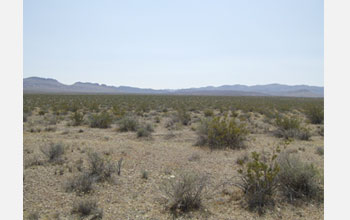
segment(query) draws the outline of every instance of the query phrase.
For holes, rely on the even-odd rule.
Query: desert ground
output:
[[[303,131],[307,130],[307,135],[275,135],[278,128],[275,115],[260,110],[261,105],[247,100],[252,109],[247,109],[246,105],[238,105],[231,109],[229,103],[221,109],[221,104],[214,98],[208,98],[205,106],[188,105],[192,99],[200,102],[205,98],[189,97],[181,103],[181,98],[174,98],[182,110],[166,103],[167,98],[162,97],[161,101],[147,105],[158,98],[138,96],[124,97],[122,101],[113,103],[105,102],[103,97],[89,108],[84,104],[85,100],[95,99],[94,95],[90,97],[78,96],[84,99],[75,109],[69,109],[73,103],[78,103],[77,96],[63,108],[53,105],[71,100],[68,95],[63,97],[52,95],[45,96],[27,95],[24,100],[23,145],[23,203],[24,219],[228,219],[324,219],[323,200],[315,199],[296,199],[292,202],[283,196],[283,188],[278,188],[273,195],[273,205],[265,205],[263,213],[250,209],[245,196],[245,192],[235,184],[241,181],[240,169],[247,169],[238,161],[251,161],[251,152],[257,152],[265,158],[269,158],[275,154],[287,154],[295,156],[305,163],[310,164],[318,171],[317,180],[321,190],[318,195],[323,194],[323,150],[324,144],[323,123],[312,124],[301,106],[312,105],[323,106],[323,99],[286,99],[289,104],[280,111],[278,104],[285,105],[284,101],[276,100],[277,106],[264,106],[265,110],[278,113],[285,118],[298,119]],[[211,120],[216,117],[222,120],[234,120],[238,125],[243,125],[247,132],[241,142],[242,146],[231,145],[223,146],[211,143],[198,144],[200,127],[203,120]],[[173,199],[168,193],[169,185],[181,179],[186,172],[205,178],[203,188],[200,192],[200,206],[185,210],[171,210]],[[92,175],[92,155],[97,155],[110,169],[103,176],[99,174]],[[81,190],[77,184],[84,184],[79,182],[74,183],[74,179],[85,173],[91,175],[91,185],[88,190]],[[106,128],[95,127],[91,121],[94,115],[101,115],[102,113],[110,115]],[[64,150],[56,156],[50,152],[50,146],[60,145]],[[89,201],[93,203],[88,211],[84,212],[78,206],[84,201]],[[122,128],[130,126],[124,121],[126,117],[136,123],[135,130]],[[134,102],[138,99],[146,100],[139,109]],[[133,106],[128,105],[128,100],[133,100]],[[185,112],[185,121],[179,112]]]

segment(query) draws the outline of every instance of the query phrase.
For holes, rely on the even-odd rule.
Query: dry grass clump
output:
[[[62,156],[64,153],[64,147],[61,143],[57,143],[57,144],[52,143],[49,145],[41,148],[41,152],[47,157],[49,163],[57,163],[62,162]]]
[[[250,210],[257,210],[259,214],[263,214],[266,207],[273,206],[274,204],[274,196],[276,193],[278,186],[278,180],[277,176],[279,171],[279,167],[275,160],[277,156],[275,153],[269,160],[262,158],[260,154],[256,152],[252,152],[251,157],[252,160],[247,163],[242,162],[240,165],[243,167],[239,170],[240,176],[240,181],[234,184],[241,189],[244,194],[244,198]]]
[[[90,121],[89,119],[90,127],[93,128],[109,128],[112,122],[112,116],[107,112],[105,111],[101,113],[91,114],[90,117]]]
[[[244,148],[244,142],[248,133],[248,131],[243,124],[237,124],[234,119],[229,119],[226,117],[222,118],[218,117],[215,117],[211,119],[206,119],[202,120],[201,124],[197,131],[198,136],[197,145],[207,145],[213,149],[220,149],[228,147],[228,148],[235,149]]]
[[[72,214],[76,214],[80,216],[82,218],[89,216],[92,216],[88,219],[102,219],[103,215],[103,213],[102,209],[99,209],[96,202],[97,201],[93,201],[86,199],[74,203],[71,212]]]
[[[168,201],[168,207],[171,212],[175,215],[188,212],[190,211],[197,210],[202,206],[203,193],[208,183],[208,177],[193,173],[187,172],[179,175],[177,178],[171,179],[164,183],[162,190],[166,197]]]
[[[291,202],[298,200],[310,201],[312,200],[319,201],[323,200],[323,190],[321,186],[318,171],[312,164],[306,163],[300,160],[300,159],[297,155],[287,154],[282,154],[279,160],[280,171],[278,175],[278,178],[281,189],[282,194]]]

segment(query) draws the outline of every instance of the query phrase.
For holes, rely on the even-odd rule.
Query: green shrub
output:
[[[318,201],[323,199],[323,191],[320,182],[318,171],[312,164],[305,163],[296,155],[286,153],[280,157],[278,162],[280,167],[280,171],[278,175],[281,191],[288,201],[292,202],[298,199],[309,201],[310,200],[316,200]]]
[[[48,158],[48,162],[53,163],[57,162],[61,162],[62,160],[62,158],[61,158],[64,153],[64,149],[63,145],[59,143],[57,144],[52,143],[48,146],[44,146],[46,147],[41,148],[41,152]]]
[[[293,138],[297,138],[301,140],[309,140],[311,136],[311,134],[309,130],[305,128],[301,127],[301,123],[298,119],[289,117],[285,117],[277,116],[276,121],[277,130],[274,131],[274,135],[278,137],[288,139]]]
[[[73,126],[78,126],[82,124],[84,120],[83,117],[84,119],[84,114],[80,113],[78,111],[74,112],[71,116],[71,120],[73,121]]]
[[[275,153],[268,161],[261,158],[259,153],[255,152],[252,152],[250,161],[245,164],[243,160],[240,165],[243,167],[239,170],[241,181],[235,184],[237,186],[242,190],[244,194],[244,198],[247,203],[250,210],[257,210],[260,214],[264,213],[266,207],[274,205],[274,201],[273,197],[277,190],[278,182],[277,176],[279,172],[279,167],[275,160],[277,156]]]
[[[204,112],[205,117],[212,117],[214,114],[213,110],[211,109],[206,109]]]
[[[202,199],[203,193],[208,182],[207,176],[203,176],[196,174],[187,172],[180,174],[178,178],[171,179],[164,183],[162,190],[168,200],[168,206],[171,212],[176,215],[179,213],[183,213],[199,209],[202,204]]]
[[[197,145],[208,145],[211,149],[218,148],[223,148],[228,147],[234,149],[241,148],[245,147],[243,143],[246,138],[248,132],[243,124],[237,124],[234,119],[229,119],[225,117],[223,118],[217,117],[207,120],[202,120],[201,124],[197,132],[198,136]]]
[[[90,117],[90,127],[93,128],[109,128],[112,122],[112,116],[108,113],[104,111],[104,112],[97,114],[92,114]]]
[[[306,114],[308,118],[312,124],[322,124],[324,120],[324,112],[322,107],[315,106],[311,106],[306,109]]]
[[[73,203],[73,207],[71,212],[72,214],[76,214],[80,216],[82,218],[92,215],[92,217],[88,219],[102,219],[103,215],[103,211],[102,210],[98,208],[96,201],[86,200],[88,199],[79,201]]]
[[[178,115],[177,115],[180,122],[184,125],[189,125],[190,121],[191,121],[191,117],[190,114],[183,109],[179,109],[181,110],[178,110]]]
[[[119,131],[121,132],[136,131],[139,125],[138,121],[131,117],[124,117],[123,119],[119,121]]]

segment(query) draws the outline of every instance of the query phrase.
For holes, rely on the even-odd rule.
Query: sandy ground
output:
[[[250,151],[262,151],[271,152],[276,146],[281,144],[282,140],[273,136],[268,130],[274,129],[256,118],[259,123],[255,132],[250,134],[246,149],[240,150],[220,150],[212,151],[208,148],[194,146],[197,136],[190,126],[184,126],[177,130],[169,131],[164,125],[167,118],[162,118],[159,124],[153,123],[156,127],[151,139],[139,139],[134,132],[119,133],[114,126],[107,129],[90,128],[86,125],[77,127],[67,126],[67,120],[51,126],[57,129],[53,131],[44,131],[43,116],[32,115],[24,125],[24,165],[37,156],[40,160],[45,160],[40,148],[51,143],[62,143],[65,147],[64,164],[58,165],[47,164],[24,167],[24,184],[23,188],[24,206],[24,219],[31,213],[37,212],[41,219],[77,219],[77,216],[71,214],[72,205],[82,198],[96,200],[99,207],[103,209],[103,219],[173,219],[172,215],[166,209],[166,201],[160,188],[166,179],[177,177],[181,171],[193,171],[197,173],[207,174],[210,178],[210,184],[203,202],[204,206],[202,210],[194,212],[178,217],[178,219],[291,219],[323,219],[323,205],[309,204],[294,206],[282,201],[278,203],[273,210],[269,210],[262,216],[243,208],[239,190],[229,185],[218,187],[222,182],[237,175],[238,166],[236,162],[237,158]],[[121,176],[114,176],[114,181],[95,184],[93,192],[84,196],[79,196],[74,193],[65,192],[63,185],[68,178],[78,173],[76,166],[78,160],[82,159],[86,167],[87,152],[96,151],[102,153],[106,159],[116,162],[123,157]],[[293,151],[306,160],[312,162],[323,172],[323,156],[316,154],[316,148],[324,145],[323,137],[314,132],[311,141],[303,141],[295,140],[288,146],[288,150]],[[144,169],[148,172],[148,179],[142,179],[141,174]],[[30,132],[30,128],[41,128],[42,132]],[[188,160],[192,155],[199,155],[199,160]],[[259,129],[260,125],[267,128]],[[83,132],[79,133],[80,128]]]

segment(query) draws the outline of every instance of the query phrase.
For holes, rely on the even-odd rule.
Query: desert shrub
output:
[[[82,113],[80,113],[76,111],[77,112],[75,112],[71,115],[71,119],[73,123],[73,126],[78,126],[82,124],[84,120],[83,117],[84,119],[84,114]]]
[[[62,144],[58,143],[56,144],[52,143],[49,145],[41,148],[41,152],[45,155],[50,163],[61,162],[62,160],[62,156],[64,153],[64,147]]]
[[[125,110],[121,108],[116,105],[115,105],[112,107],[112,111],[115,116],[119,118],[119,117],[123,117],[125,114]]]
[[[139,124],[137,120],[129,116],[127,117],[125,117],[119,121],[119,131],[121,132],[136,131],[139,126]]]
[[[306,115],[312,124],[322,124],[324,120],[324,112],[322,107],[315,106],[311,106],[306,109]]]
[[[47,112],[43,110],[39,110],[38,114],[41,116],[45,115],[46,113]]]
[[[44,164],[45,163],[41,160],[37,154],[35,154],[31,157],[30,157],[24,161],[24,168],[28,168],[34,166],[39,166]]]
[[[320,127],[318,131],[318,134],[323,137],[324,135],[324,127]]]
[[[240,181],[234,184],[243,191],[245,200],[250,210],[257,210],[260,214],[264,213],[266,207],[274,205],[274,201],[273,197],[277,190],[278,182],[277,176],[279,172],[279,167],[275,160],[276,160],[277,155],[273,154],[271,158],[267,159],[262,158],[260,154],[256,152],[252,152],[250,161],[246,163],[242,162],[240,165],[243,167],[238,171],[240,174]]]
[[[176,215],[179,213],[184,213],[189,211],[196,210],[200,208],[202,204],[202,199],[203,193],[208,182],[207,176],[202,176],[198,174],[191,173],[187,172],[189,173],[184,173],[180,174],[178,178],[171,179],[164,183],[162,190],[168,200],[168,207],[172,213]]]
[[[278,179],[280,184],[281,191],[286,198],[291,202],[292,202],[298,199],[307,201],[314,200],[323,200],[323,191],[320,184],[318,172],[316,168],[311,164],[301,161],[297,155],[288,154],[286,153],[280,157],[278,162],[280,167],[280,171],[278,175]]]
[[[146,170],[142,170],[141,174],[141,178],[144,179],[148,179],[148,172]]]
[[[94,181],[93,177],[88,173],[87,174],[86,172],[70,178],[65,182],[65,186],[64,187],[66,191],[66,192],[70,192],[74,191],[78,194],[84,194],[89,193],[92,189],[92,188]]]
[[[54,132],[58,129],[56,127],[48,126],[47,128],[46,126],[44,130],[47,132]]]
[[[23,114],[23,122],[27,122],[28,115],[27,114]]]
[[[178,112],[177,116],[180,122],[184,125],[189,125],[189,124],[191,120],[191,118],[190,114],[183,109],[179,109]]]
[[[92,215],[92,217],[88,219],[102,219],[103,215],[103,213],[102,209],[99,209],[97,205],[96,201],[89,200],[85,199],[87,200],[83,200],[76,202],[73,203],[73,207],[71,211],[72,214],[76,214],[80,216],[81,218],[86,217]]]
[[[101,155],[95,152],[92,152],[88,154],[89,171],[89,175],[98,181],[102,181],[100,182],[107,180],[111,178],[113,173],[115,173],[117,170],[115,164],[109,161],[105,161],[104,158],[101,157]]]
[[[154,130],[151,124],[146,124],[146,125],[139,127],[137,131],[137,137],[150,137],[152,132],[154,131]]]
[[[277,116],[275,124],[276,124],[277,128],[278,129],[274,131],[274,135],[278,137],[288,139],[293,138],[297,138],[301,140],[309,140],[311,136],[311,134],[309,130],[301,126],[301,121],[295,118],[287,117]]]
[[[29,220],[38,220],[40,216],[38,212],[33,212],[29,214],[27,218]]]
[[[318,155],[323,156],[324,154],[324,147],[322,146],[318,147],[317,146],[316,152]]]
[[[204,116],[207,117],[211,117],[215,114],[214,113],[212,109],[206,109],[204,112]]]
[[[161,120],[159,116],[156,116],[154,120],[155,120],[155,123],[160,123]]]
[[[202,120],[201,124],[197,131],[198,136],[197,145],[208,145],[211,149],[218,148],[223,148],[228,147],[234,149],[245,147],[243,143],[247,136],[248,132],[243,124],[237,124],[234,119],[229,119],[225,117],[224,118],[216,117],[213,118],[208,120]]]
[[[109,113],[104,111],[105,112],[93,114],[90,117],[90,127],[93,128],[109,128],[112,122],[112,117]]]

